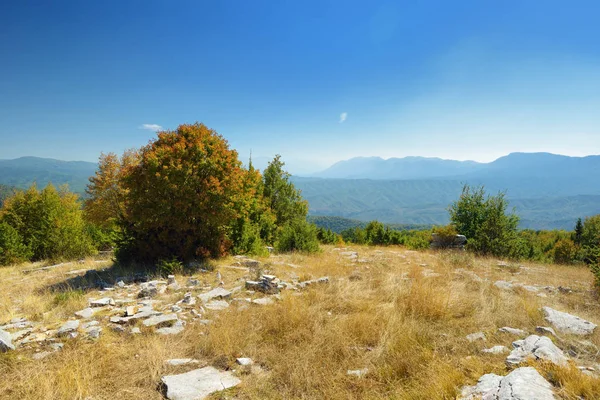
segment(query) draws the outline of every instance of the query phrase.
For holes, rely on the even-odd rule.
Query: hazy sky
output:
[[[0,159],[31,155],[71,160],[95,161],[101,151],[121,152],[126,148],[145,144],[159,127],[174,128],[181,123],[200,121],[222,133],[244,158],[251,152],[258,158],[280,153],[295,170],[317,170],[338,160],[358,156],[400,157],[410,155],[489,161],[512,151],[547,151],[571,155],[600,154],[600,1],[458,1],[247,1],[152,1],[148,0],[58,1],[4,1],[0,6]]]

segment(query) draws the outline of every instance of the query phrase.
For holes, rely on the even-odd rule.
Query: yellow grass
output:
[[[499,344],[509,346],[516,337],[497,331],[503,325],[534,332],[537,325],[547,325],[540,310],[541,306],[551,306],[600,324],[600,303],[592,291],[592,274],[584,267],[526,264],[524,269],[499,268],[495,259],[476,259],[466,254],[425,252],[411,252],[399,247],[371,248],[356,246],[362,262],[350,262],[331,247],[325,247],[323,253],[315,256],[289,255],[264,259],[264,270],[286,281],[330,276],[330,284],[313,286],[300,292],[284,290],[281,301],[271,306],[260,306],[234,301],[228,310],[207,313],[203,318],[212,320],[212,324],[189,323],[181,335],[164,337],[143,329],[141,336],[114,332],[105,327],[100,340],[93,342],[82,338],[64,340],[65,348],[38,362],[31,358],[35,348],[0,354],[0,399],[162,399],[158,386],[161,375],[187,371],[189,367],[166,367],[165,359],[193,357],[220,368],[235,368],[235,357],[249,357],[262,367],[261,372],[237,369],[243,384],[218,395],[214,398],[259,399],[454,399],[464,384],[472,384],[484,373],[508,374],[503,355],[482,354],[481,349]],[[0,268],[0,323],[23,316],[54,329],[86,305],[87,299],[102,296],[97,290],[56,295],[45,287],[69,279],[68,270],[111,266],[89,260],[86,264],[72,264],[52,270],[27,274],[20,273],[29,266]],[[538,370],[557,387],[557,393],[562,399],[600,398],[600,380],[581,374],[573,364],[566,369],[533,362]],[[492,283],[499,279],[539,285],[570,286],[575,293],[550,295],[543,299],[522,289],[514,292],[496,289]],[[252,277],[249,272],[229,267],[235,260],[225,259],[216,263],[227,289],[242,285],[244,280]],[[576,365],[590,365],[598,361],[598,354],[580,351]],[[561,335],[565,340],[557,344],[564,350],[581,347],[580,338]],[[486,334],[488,341],[469,343],[464,336],[480,330]],[[194,275],[207,284],[215,285],[215,272]],[[368,373],[362,378],[347,375],[347,370],[368,368]],[[600,332],[586,340],[600,347]],[[162,297],[174,302],[184,295],[180,292]],[[431,270],[440,276],[424,277],[422,271]],[[473,281],[469,271],[486,280],[482,282]],[[178,276],[178,281],[184,284],[188,277]],[[237,297],[251,297],[242,291]]]

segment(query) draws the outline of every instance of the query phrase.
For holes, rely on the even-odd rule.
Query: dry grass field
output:
[[[378,248],[354,246],[343,251],[357,251],[358,260],[342,254],[343,250],[325,247],[319,255],[283,255],[262,259],[260,272],[239,266],[233,257],[214,262],[215,271],[176,276],[182,286],[192,276],[202,283],[192,289],[168,290],[156,297],[155,309],[164,310],[182,298],[187,290],[197,295],[217,286],[217,270],[226,289],[242,286],[229,301],[230,307],[220,311],[202,310],[200,300],[194,308],[201,316],[195,317],[188,308],[179,314],[186,323],[183,333],[161,336],[138,322],[142,334],[131,334],[129,325],[123,332],[111,329],[108,319],[122,310],[108,307],[93,315],[103,328],[100,338],[92,341],[81,332],[77,338],[51,339],[64,343],[64,348],[38,360],[33,355],[48,349],[49,339],[18,346],[16,350],[0,354],[0,399],[39,399],[163,399],[159,385],[162,375],[189,371],[199,365],[172,367],[164,362],[172,358],[194,358],[222,370],[235,369],[242,382],[239,386],[211,395],[217,399],[456,399],[462,386],[475,383],[481,375],[492,372],[507,375],[506,354],[485,354],[480,350],[497,345],[509,346],[520,337],[497,330],[506,326],[534,333],[536,326],[548,326],[540,307],[549,306],[600,324],[600,302],[593,290],[591,273],[584,267],[530,264],[499,266],[497,259],[484,259],[457,252],[416,252],[397,247]],[[131,287],[122,291],[79,290],[74,283],[69,290],[57,284],[77,281],[72,278],[85,272],[69,273],[74,270],[111,268],[111,262],[89,260],[38,272],[22,273],[33,265],[0,268],[0,325],[23,316],[35,324],[30,336],[55,329],[88,305],[88,298],[132,296],[139,289]],[[571,358],[570,365],[562,367],[536,361],[529,362],[554,386],[558,399],[600,399],[600,379],[577,370],[578,365],[599,368],[600,333],[597,328],[593,336],[581,337],[563,334],[552,340]],[[283,290],[273,305],[250,304],[245,298],[260,298],[266,295],[246,292],[242,285],[262,272],[272,274],[289,283],[328,276],[329,284],[315,284],[301,290]],[[493,285],[500,279],[539,287],[533,292],[520,287],[507,291]],[[235,364],[236,357],[252,357],[256,367],[244,369]],[[467,341],[466,335],[482,331],[487,340]],[[546,290],[543,286],[569,287],[571,291]],[[348,375],[347,370],[365,370],[364,376]],[[123,272],[112,268],[114,277]]]

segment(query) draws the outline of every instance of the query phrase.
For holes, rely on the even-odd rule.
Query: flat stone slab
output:
[[[506,346],[498,345],[487,349],[483,349],[482,351],[483,353],[494,354],[501,354],[510,352],[510,351]]]
[[[225,301],[221,300],[214,300],[205,304],[204,307],[210,310],[216,311],[223,310],[229,307],[229,303]]]
[[[527,334],[527,332],[521,329],[514,328],[508,327],[503,327],[498,329],[499,332],[507,333],[512,334],[518,336],[526,336]]]
[[[199,364],[200,362],[199,360],[190,358],[183,358],[179,359],[170,359],[166,361],[166,365],[167,364],[171,366],[177,366],[193,364]]]
[[[591,335],[594,331],[597,325],[574,315],[556,310],[549,307],[543,307],[542,309],[545,315],[545,319],[561,332],[566,333],[580,335]]]
[[[61,326],[58,330],[57,334],[59,337],[68,335],[73,332],[74,332],[79,328],[80,322],[79,320],[69,320]]]
[[[166,388],[166,397],[171,400],[200,400],[204,399],[213,393],[227,389],[238,385],[241,381],[229,371],[222,372],[210,366],[198,369],[183,374],[163,376],[161,379]]]
[[[550,338],[544,336],[530,335],[526,339],[513,342],[513,350],[506,360],[506,363],[510,365],[517,365],[522,362],[531,357],[538,359],[549,361],[558,365],[565,365],[569,362],[567,356],[554,344]]]
[[[156,333],[162,335],[174,335],[183,332],[184,328],[182,321],[177,320],[173,326],[156,329]]]
[[[90,306],[91,307],[96,307],[113,306],[115,305],[115,301],[111,298],[107,297],[99,299],[94,300],[90,300],[89,304]]]
[[[0,329],[0,352],[6,352],[10,350],[15,350],[15,347],[12,343],[12,335],[5,331]]]
[[[206,293],[198,295],[198,298],[204,303],[206,303],[215,298],[224,299],[230,298],[232,293],[229,291],[220,287],[218,287]]]
[[[547,381],[532,367],[523,367],[514,370],[508,375],[503,377],[495,374],[489,374],[483,375],[475,386],[468,386],[463,388],[459,400],[553,400],[557,398],[554,395],[552,385]]]
[[[143,324],[148,327],[154,326],[158,328],[173,325],[178,319],[177,314],[162,314],[164,315],[159,315],[151,317],[143,321]]]
[[[75,312],[75,315],[83,319],[87,319],[92,317],[95,313],[97,311],[93,308],[89,307],[85,308],[85,309]]]

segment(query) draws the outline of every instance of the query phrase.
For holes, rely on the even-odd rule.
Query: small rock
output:
[[[236,361],[236,363],[242,366],[249,366],[254,364],[253,360],[250,358],[237,358]]]
[[[130,332],[132,333],[130,334],[141,334],[141,331],[139,327],[133,327]]]
[[[77,329],[79,328],[80,322],[79,320],[70,320],[65,323],[58,329],[57,336],[60,337],[66,336],[75,337]]]
[[[183,358],[181,359],[170,359],[166,361],[167,364],[171,366],[177,366],[193,364],[199,364],[200,362],[199,360],[190,358]]]
[[[557,336],[556,333],[553,328],[549,327],[537,326],[535,330],[536,330],[536,332],[541,334],[544,335],[551,335],[556,337]]]
[[[477,340],[481,340],[486,341],[486,337],[484,333],[482,332],[478,332],[476,333],[470,334],[466,336],[466,338],[469,342],[473,342]]]
[[[144,326],[150,327],[153,326],[158,328],[173,325],[178,319],[177,314],[162,314],[164,315],[159,315],[151,317],[143,321]]]
[[[368,368],[362,368],[364,369],[352,370],[347,370],[347,375],[356,377],[361,378],[366,375],[369,371]]]
[[[252,300],[253,305],[254,304],[263,305],[269,305],[274,304],[274,300],[272,298],[266,297],[265,298],[261,298]]]
[[[115,301],[111,298],[106,297],[100,299],[94,300],[90,300],[90,307],[96,307],[113,306],[115,305]]]
[[[206,304],[205,305],[206,308],[210,310],[217,311],[223,310],[229,307],[229,303],[225,301],[219,300],[213,300]]]
[[[178,304],[182,304],[190,307],[195,305],[196,304],[196,300],[193,296],[191,292],[188,292],[184,294],[184,298],[177,303]]]
[[[12,343],[12,339],[11,335],[7,332],[3,330],[0,329],[0,352],[6,352],[10,350],[15,350],[15,346]]]
[[[494,286],[500,289],[505,290],[511,290],[515,287],[514,286],[511,282],[503,281],[496,281],[494,284]]]
[[[218,287],[206,293],[199,295],[198,297],[203,303],[207,303],[209,301],[216,298],[222,299],[226,299],[230,298],[232,293],[229,291],[220,287]]]
[[[499,332],[507,333],[512,334],[518,336],[523,336],[527,335],[527,332],[523,330],[515,328],[507,327],[501,327],[503,328],[499,328]]]
[[[75,315],[83,319],[87,319],[92,317],[95,313],[97,311],[90,307],[89,307],[74,313],[76,314]]]
[[[221,372],[211,366],[193,370],[183,374],[163,376],[161,379],[166,388],[166,397],[171,400],[196,400],[203,399],[215,392],[221,391],[238,385],[241,381],[229,371]]]
[[[506,346],[498,345],[487,349],[483,349],[482,351],[483,353],[496,354],[501,354],[510,352],[510,351]]]
[[[156,333],[162,335],[173,335],[181,333],[184,329],[183,322],[179,320],[169,327],[161,327],[163,328],[156,329]]]

